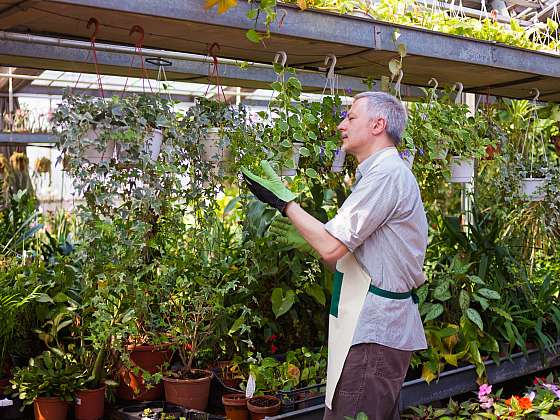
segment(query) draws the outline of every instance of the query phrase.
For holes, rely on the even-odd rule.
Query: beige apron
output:
[[[348,352],[351,346],[358,319],[370,286],[371,280],[358,263],[352,253],[348,253],[336,263],[337,271],[335,275],[329,320],[328,353],[327,379],[325,403],[328,408],[332,410],[332,403],[337,384],[340,378]]]

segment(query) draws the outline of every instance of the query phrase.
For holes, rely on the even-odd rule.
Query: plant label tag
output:
[[[256,389],[256,385],[255,378],[252,374],[250,374],[247,382],[246,391],[246,397],[247,399],[252,398],[254,393]]]
[[[7,398],[3,398],[5,399],[0,400],[0,407],[8,407],[13,405],[13,401]]]

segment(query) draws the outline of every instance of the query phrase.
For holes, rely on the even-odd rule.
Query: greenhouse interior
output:
[[[77,420],[122,419],[338,419],[342,420],[441,419],[560,419],[560,0],[166,0],[1,0],[0,11],[0,419]]]

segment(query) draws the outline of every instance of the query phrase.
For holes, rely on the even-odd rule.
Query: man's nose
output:
[[[346,130],[346,126],[345,121],[347,120],[343,120],[337,127],[337,130],[342,131]]]

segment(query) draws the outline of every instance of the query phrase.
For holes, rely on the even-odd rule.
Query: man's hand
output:
[[[246,183],[251,192],[261,201],[270,205],[278,209],[285,217],[285,210],[288,203],[294,200],[297,196],[287,188],[284,185],[280,177],[276,174],[268,161],[264,160],[260,163],[265,175],[264,177],[260,177],[254,174],[245,168],[242,168],[242,172]]]
[[[319,254],[308,243],[287,218],[283,217],[276,217],[271,224],[269,228],[269,234],[275,236],[277,241],[282,244],[299,250],[300,251],[311,255],[318,259],[320,258]]]

